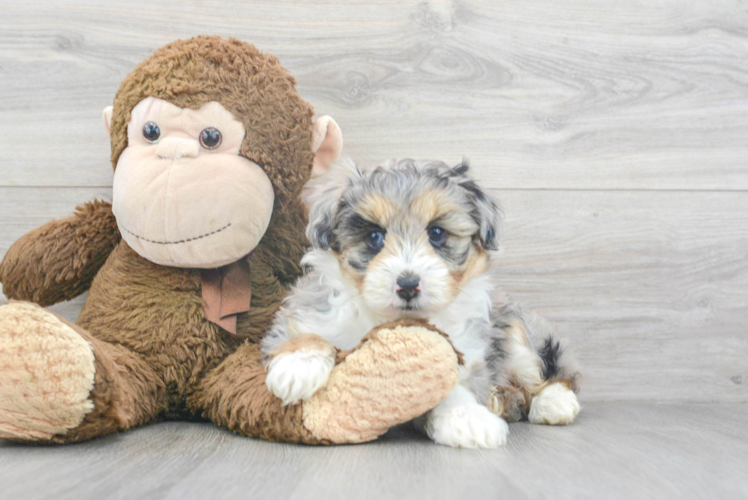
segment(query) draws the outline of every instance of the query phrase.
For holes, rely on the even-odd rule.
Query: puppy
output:
[[[370,330],[383,323],[408,318],[425,319],[447,335],[463,357],[459,384],[442,403],[416,421],[435,442],[449,446],[491,448],[504,445],[508,431],[506,421],[526,418],[537,424],[567,424],[573,421],[580,409],[576,396],[578,374],[548,325],[538,317],[524,313],[497,288],[489,269],[489,251],[498,250],[499,205],[467,175],[467,162],[452,168],[440,161],[415,161],[409,159],[389,162],[371,171],[363,171],[348,161],[335,166],[331,172],[310,182],[303,193],[311,214],[307,234],[313,246],[301,261],[308,268],[279,311],[272,328],[263,341],[268,388],[287,405],[309,398],[324,387],[336,361],[336,349],[353,349]]]

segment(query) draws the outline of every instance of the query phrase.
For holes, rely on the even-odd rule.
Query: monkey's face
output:
[[[148,97],[133,108],[128,126],[128,145],[119,158],[113,181],[113,208],[123,239],[140,255],[157,264],[179,267],[202,268],[218,267],[237,261],[255,248],[268,227],[274,204],[273,186],[260,166],[238,154],[245,136],[244,125],[219,103],[212,101],[196,110],[180,108],[164,100]]]

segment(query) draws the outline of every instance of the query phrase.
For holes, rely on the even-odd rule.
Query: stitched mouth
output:
[[[207,233],[197,236],[180,240],[174,241],[162,241],[152,240],[139,235],[133,232],[121,225],[120,226],[121,229],[143,241],[155,244],[162,245],[172,245],[191,242],[197,240],[206,238],[223,231],[227,229],[231,226],[231,222],[222,227]]]

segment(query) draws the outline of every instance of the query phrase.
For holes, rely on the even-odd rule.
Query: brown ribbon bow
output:
[[[205,269],[201,271],[201,284],[202,296],[205,304],[204,308],[207,319],[233,334],[237,334],[237,318],[238,314],[249,311],[251,298],[251,281],[249,264],[246,258],[217,269]]]

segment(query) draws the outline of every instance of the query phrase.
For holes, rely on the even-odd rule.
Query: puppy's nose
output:
[[[398,277],[397,282],[398,287],[397,290],[397,295],[404,300],[409,301],[418,296],[420,291],[418,287],[421,279],[417,276],[406,274]]]

